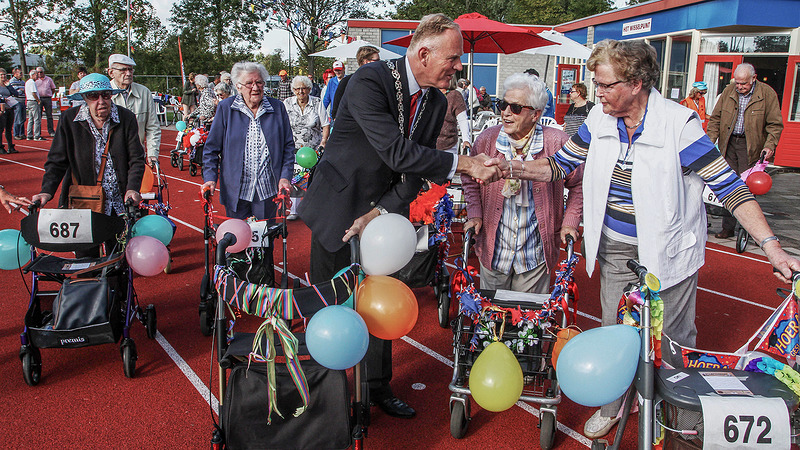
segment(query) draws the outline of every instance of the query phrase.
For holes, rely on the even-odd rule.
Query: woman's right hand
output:
[[[477,235],[480,231],[482,227],[482,218],[478,218],[476,217],[470,219],[464,224],[463,229],[465,231],[471,228],[475,229],[474,230],[474,234]]]
[[[40,205],[40,207],[44,207],[47,202],[52,199],[52,195],[47,193],[41,193],[33,196],[31,200],[34,203],[38,201],[39,201]]]

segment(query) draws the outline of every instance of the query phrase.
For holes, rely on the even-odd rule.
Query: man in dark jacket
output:
[[[144,152],[138,137],[138,127],[135,115],[127,109],[119,108],[111,102],[111,96],[121,91],[112,88],[108,78],[96,73],[85,76],[81,81],[79,94],[74,94],[86,101],[85,105],[73,107],[63,113],[48,155],[40,193],[33,196],[32,201],[40,201],[43,206],[52,198],[64,178],[60,206],[65,206],[69,189],[73,179],[80,185],[96,185],[104,151],[108,142],[108,158],[101,181],[105,195],[104,213],[121,215],[124,211],[124,202],[131,199],[138,203],[141,199],[139,192],[144,171]]]

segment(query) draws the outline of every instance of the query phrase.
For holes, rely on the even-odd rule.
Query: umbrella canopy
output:
[[[492,20],[478,13],[470,13],[459,16],[455,21],[460,27],[464,41],[464,53],[497,53],[510,54],[537,47],[554,45],[558,44],[541,37],[532,31]],[[383,43],[406,47],[410,45],[412,34]]]
[[[540,36],[550,41],[560,44],[561,45],[551,45],[539,47],[531,49],[523,50],[523,53],[548,55],[584,59],[588,59],[592,50],[558,32],[551,30],[546,30],[539,33]]]
[[[322,51],[314,53],[308,56],[314,56],[331,57],[339,59],[356,58],[356,54],[359,48],[363,46],[372,46],[377,47],[380,53],[380,59],[385,60],[399,58],[401,55],[377,46],[369,42],[362,40],[356,40],[350,43],[332,47]]]

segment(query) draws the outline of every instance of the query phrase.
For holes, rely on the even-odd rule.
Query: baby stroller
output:
[[[745,444],[762,444],[758,448],[786,448],[797,443],[800,435],[800,412],[797,408],[800,401],[800,375],[791,368],[800,345],[797,332],[798,327],[796,294],[800,277],[800,273],[793,273],[791,294],[779,289],[779,293],[785,300],[748,342],[735,353],[710,352],[680,346],[661,332],[663,309],[659,295],[660,281],[636,260],[629,260],[627,265],[639,278],[638,284],[627,288],[621,303],[632,297],[631,293],[638,293],[640,309],[627,312],[625,324],[640,325],[641,348],[636,375],[624,403],[613,446],[603,439],[593,441],[591,449],[619,448],[635,396],[639,399],[638,449],[650,449],[657,445],[662,448],[691,449],[729,447],[739,448]],[[767,353],[790,360],[788,366],[770,357]],[[748,351],[752,342],[756,342],[755,351]],[[741,414],[742,406],[750,413]],[[630,321],[641,320],[641,324]]]
[[[561,403],[561,394],[551,358],[556,341],[555,329],[566,327],[569,303],[576,307],[577,293],[572,274],[579,258],[573,253],[573,239],[568,237],[567,256],[557,269],[555,286],[551,294],[534,294],[503,291],[479,291],[474,287],[472,276],[478,272],[466,264],[474,229],[465,230],[463,253],[459,260],[460,270],[453,279],[454,290],[459,301],[460,314],[453,322],[454,344],[454,371],[449,387],[452,393],[449,400],[451,436],[458,439],[464,437],[471,419],[469,398],[471,391],[467,381],[473,365],[483,349],[491,339],[495,323],[502,323],[498,336],[513,352],[521,366],[524,386],[520,400],[540,404],[540,448],[551,449],[555,440],[557,405]]]
[[[227,258],[227,264],[240,278],[252,283],[275,287],[275,280],[272,259],[273,247],[269,244],[280,236],[282,240],[282,251],[283,261],[287,262],[287,243],[288,229],[286,225],[285,208],[287,198],[286,194],[279,194],[276,199],[279,203],[280,222],[275,224],[265,221],[251,222],[254,239],[249,248],[242,253],[231,255]],[[199,319],[201,333],[206,336],[210,336],[212,332],[214,315],[217,307],[217,294],[213,284],[214,257],[216,244],[213,206],[211,202],[211,191],[205,191],[202,195],[203,208],[205,217],[204,224],[204,262],[205,268],[200,287]],[[285,289],[289,287],[288,264],[284,263],[280,283],[280,287]],[[292,287],[299,287],[299,279],[295,279]]]
[[[230,232],[217,243],[214,281],[218,296],[215,325],[215,345],[218,353],[220,393],[219,423],[215,422],[212,437],[212,448],[348,448],[352,445],[359,450],[365,437],[368,409],[368,385],[361,380],[361,362],[354,367],[355,400],[349,405],[346,371],[326,369],[309,357],[303,333],[292,334],[285,320],[308,318],[327,305],[343,304],[352,293],[354,297],[359,265],[354,264],[329,281],[302,289],[275,289],[270,286],[259,286],[239,279],[227,265],[225,251],[236,239]],[[233,332],[234,320],[242,314],[256,315],[266,320],[255,334]],[[359,252],[355,237],[351,242],[351,254],[354,261]],[[226,326],[226,316],[232,320]]]
[[[155,308],[152,304],[143,310],[139,305],[132,281],[132,271],[125,258],[125,241],[129,238],[136,206],[128,202],[128,213],[124,218],[107,216],[88,210],[66,209],[39,209],[38,202],[30,207],[31,214],[21,221],[21,232],[24,239],[32,245],[32,260],[22,269],[26,273],[32,273],[31,295],[21,339],[20,357],[23,369],[23,377],[28,385],[35,386],[40,382],[42,367],[40,348],[75,348],[117,342],[122,338],[120,349],[125,377],[132,378],[135,374],[137,355],[136,345],[130,335],[131,322],[135,317],[144,325],[149,338],[155,338],[157,323]],[[106,249],[106,255],[99,257],[66,258],[44,253],[37,253],[37,249],[47,252],[62,252],[86,250],[120,236],[124,236],[113,249]],[[61,285],[59,290],[43,290],[42,282],[53,282]]]

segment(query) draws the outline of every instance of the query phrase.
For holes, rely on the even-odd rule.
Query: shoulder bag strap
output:
[[[109,134],[108,132],[107,140],[103,154],[101,156],[101,163],[100,170],[97,177],[96,186],[102,184],[102,182],[104,171],[107,161],[110,141],[113,130],[109,128]]]

